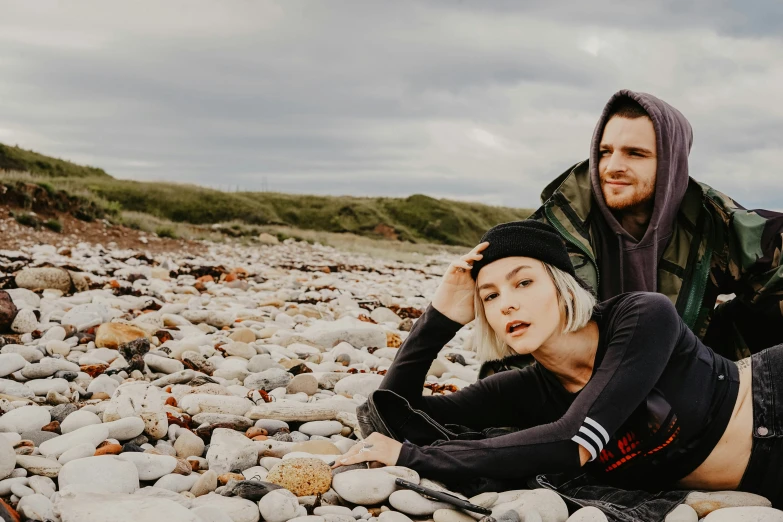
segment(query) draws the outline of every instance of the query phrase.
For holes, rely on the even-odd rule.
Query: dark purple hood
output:
[[[657,265],[672,235],[677,214],[688,185],[688,157],[692,143],[692,129],[687,119],[676,108],[649,94],[623,90],[614,94],[605,107],[594,131],[590,153],[590,172],[593,195],[596,202],[593,219],[597,240],[595,244],[601,278],[600,298],[605,299],[623,292],[634,291],[657,291]],[[601,189],[598,169],[600,141],[613,106],[618,100],[625,97],[631,98],[640,104],[650,116],[654,126],[656,137],[657,173],[653,213],[644,236],[638,241],[623,228],[606,205]]]

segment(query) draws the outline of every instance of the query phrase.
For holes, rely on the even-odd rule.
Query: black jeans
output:
[[[783,345],[777,345],[753,355],[751,359],[753,382],[752,386],[753,400],[753,439],[751,456],[741,482],[739,490],[758,494],[770,499],[774,508],[783,509]]]
[[[611,522],[663,521],[666,515],[684,500],[689,492],[681,490],[654,492],[635,490],[623,490],[603,484],[581,471],[574,474],[552,474],[521,478],[517,480],[501,480],[482,477],[473,477],[469,479],[457,479],[445,485],[469,497],[488,490],[497,492],[518,489],[549,488],[559,493],[568,506],[570,514],[582,507],[593,506],[601,510]],[[357,408],[357,418],[363,436],[378,432],[401,442],[407,441],[417,445],[437,445],[450,440],[472,440],[492,437],[514,432],[515,428],[491,428],[478,432],[456,425],[441,425],[424,413],[411,407],[407,400],[390,390],[377,390],[371,394],[366,402]]]

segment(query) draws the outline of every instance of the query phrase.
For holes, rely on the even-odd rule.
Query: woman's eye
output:
[[[487,294],[483,299],[484,302],[487,302],[495,298],[498,295],[495,293],[490,293],[492,294]]]
[[[517,285],[517,287],[524,287],[529,286],[532,282],[532,280],[521,280]]]

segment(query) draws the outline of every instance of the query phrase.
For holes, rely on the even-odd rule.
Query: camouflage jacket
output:
[[[783,214],[760,210],[747,210],[725,195],[691,178],[679,212],[672,237],[658,266],[658,291],[670,299],[689,328],[710,347],[728,358],[736,360],[783,341],[783,316],[781,310],[783,295],[783,269],[780,265]],[[587,160],[568,169],[545,188],[541,196],[543,204],[531,217],[552,224],[565,239],[576,273],[597,292],[602,278],[614,276],[598,272],[590,224],[593,201]],[[521,358],[513,357],[506,361],[493,361],[485,365],[480,373],[482,377],[500,370],[508,363],[519,367]],[[715,307],[720,294],[736,294],[735,298]]]

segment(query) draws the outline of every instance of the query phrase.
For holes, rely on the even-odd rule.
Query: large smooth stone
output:
[[[330,349],[341,342],[346,342],[356,348],[370,347],[375,348],[385,348],[387,344],[386,334],[380,327],[368,325],[353,318],[344,318],[337,321],[329,322],[321,321],[304,332],[305,337],[312,340],[316,344],[325,349]]]
[[[556,492],[546,489],[536,489],[534,490],[525,490],[516,492],[514,500],[509,502],[495,504],[492,508],[493,517],[498,517],[507,511],[512,509],[517,511],[521,518],[524,520],[525,511],[530,510],[536,510],[540,515],[543,522],[564,522],[568,517],[568,509],[563,499]]]
[[[218,483],[218,476],[213,470],[207,470],[206,472],[200,475],[192,474],[197,476],[198,478],[195,484],[191,487],[190,492],[197,497],[207,494],[216,490]]]
[[[0,330],[6,330],[10,327],[18,312],[18,308],[15,304],[11,295],[5,291],[0,291]]]
[[[158,487],[156,482],[156,486],[149,486],[141,488],[134,493],[135,496],[150,497],[168,500],[175,502],[188,509],[192,508],[192,499],[187,496],[178,494],[175,491]]]
[[[413,522],[411,518],[404,514],[399,512],[390,510],[381,513],[377,518],[378,522]]]
[[[16,462],[17,466],[26,469],[30,474],[53,478],[58,476],[62,466],[59,462],[39,456],[34,456],[16,455]]]
[[[167,474],[163,476],[155,482],[155,487],[178,493],[191,490],[198,481],[201,476],[193,472],[191,475]]]
[[[192,416],[203,412],[208,413],[218,413],[242,416],[250,410],[254,404],[248,398],[235,396],[200,394],[189,394],[184,396],[180,402],[180,407]]]
[[[43,442],[39,447],[40,451],[44,456],[58,458],[66,451],[71,448],[83,443],[88,443],[96,447],[104,440],[108,437],[108,428],[102,424],[96,424],[80,428],[72,432]]]
[[[203,522],[197,515],[173,500],[143,495],[117,494],[110,495],[79,494],[71,496],[64,496],[55,504],[61,515],[61,522],[139,522],[154,521],[177,522]]]
[[[278,388],[284,388],[290,383],[293,378],[292,374],[284,370],[275,368],[272,368],[258,373],[254,373],[247,376],[244,380],[244,387],[251,389],[262,389],[268,392]]]
[[[139,479],[137,467],[132,463],[114,456],[107,455],[105,456],[89,457],[70,461],[63,466],[58,477],[59,486],[61,493],[69,490],[75,493],[134,493],[139,487]]]
[[[192,509],[192,512],[198,515],[202,522],[233,522],[230,516],[224,513],[216,507],[212,506],[200,506]]]
[[[148,367],[154,371],[168,374],[172,374],[184,370],[184,366],[182,362],[175,359],[159,356],[148,352],[144,357],[144,360]]]
[[[5,377],[25,367],[29,362],[21,355],[17,353],[4,353],[0,355],[0,377]]]
[[[96,448],[92,443],[81,443],[69,449],[59,456],[58,461],[60,464],[64,465],[68,462],[75,460],[92,456],[95,454]]]
[[[415,491],[409,490],[398,490],[391,494],[388,500],[390,505],[395,509],[406,514],[416,516],[431,516],[436,510],[453,508],[453,506],[444,502],[440,502],[427,499]]]
[[[256,465],[258,458],[258,451],[253,442],[241,433],[225,428],[218,428],[213,431],[210,446],[206,456],[209,465],[209,469],[215,471],[218,475],[235,470],[243,470]]]
[[[12,443],[6,437],[0,437],[0,480],[4,479],[9,476],[15,467],[16,459],[16,454]]]
[[[783,522],[783,511],[778,510],[770,507],[733,507],[719,509],[712,512],[703,519],[704,522]]]
[[[290,491],[284,490],[274,490],[265,495],[258,503],[259,508],[261,515],[266,522],[285,522],[297,516],[299,505],[297,498]]]
[[[176,467],[177,463],[177,459],[171,456],[165,455],[159,455],[151,453],[126,452],[118,455],[118,458],[131,462],[137,467],[139,480],[156,480],[172,472]]]
[[[10,411],[0,417],[0,432],[12,432],[21,433],[40,430],[40,428],[51,422],[51,417],[49,412],[45,407],[30,405],[32,406],[23,406]]]
[[[101,419],[93,412],[82,409],[74,412],[67,416],[61,423],[61,432],[63,435],[74,431],[85,426],[96,424],[101,424]]]
[[[268,473],[266,480],[271,483],[279,485],[292,492],[297,496],[319,495],[328,491],[331,485],[332,475],[330,467],[322,460],[311,458],[291,458],[276,465]]]
[[[118,349],[120,345],[147,336],[145,331],[137,327],[120,323],[105,323],[100,325],[96,331],[96,335],[95,344],[97,348],[103,348]]]
[[[20,514],[30,520],[46,522],[58,519],[54,511],[54,507],[49,498],[41,494],[34,494],[23,497],[18,503],[17,510]]]
[[[198,436],[189,431],[183,430],[178,433],[178,435],[174,444],[174,448],[179,458],[186,458],[191,456],[202,457],[205,447],[204,441]]]
[[[593,506],[589,506],[580,509],[573,513],[567,520],[567,522],[608,522],[606,515],[599,509]]]
[[[237,497],[226,497],[213,493],[198,497],[193,500],[193,509],[203,506],[212,506],[218,508],[229,516],[233,522],[258,522],[260,518],[259,506],[254,502]]]
[[[698,522],[699,518],[695,510],[686,504],[680,504],[665,517],[665,522]]]
[[[362,505],[373,505],[385,502],[396,489],[395,476],[380,470],[370,469],[372,470],[354,470],[341,473],[334,476],[332,482],[332,487],[340,497],[352,503]]]
[[[439,509],[434,512],[432,518],[434,522],[475,522],[475,519],[469,515],[461,511],[453,509]]]
[[[109,431],[108,438],[113,438],[121,441],[130,440],[142,434],[145,428],[145,422],[139,417],[128,417],[109,422],[103,423]]]
[[[731,507],[741,507],[750,506],[771,507],[771,502],[763,496],[739,491],[724,491],[702,492],[695,491],[688,494],[684,502],[695,510],[699,518],[703,518],[713,511],[719,509]]]
[[[20,309],[17,314],[11,326],[12,331],[21,334],[34,332],[38,327],[38,322],[34,312],[32,309]]]
[[[24,269],[16,275],[15,280],[17,287],[27,289],[31,291],[49,289],[56,289],[62,291],[64,294],[70,291],[72,284],[71,276],[67,270],[57,267],[31,267]]]
[[[78,331],[82,331],[102,323],[110,319],[111,315],[108,307],[102,303],[90,303],[75,306],[65,313],[61,320],[61,324],[74,326]]]
[[[340,380],[334,387],[334,392],[339,395],[344,395],[350,397],[357,395],[368,397],[374,391],[378,389],[383,379],[383,375],[371,374],[354,374]]]
[[[333,435],[338,434],[342,431],[343,427],[342,423],[335,421],[313,421],[302,424],[299,429],[300,432],[310,436],[316,435],[325,437],[329,437]]]

